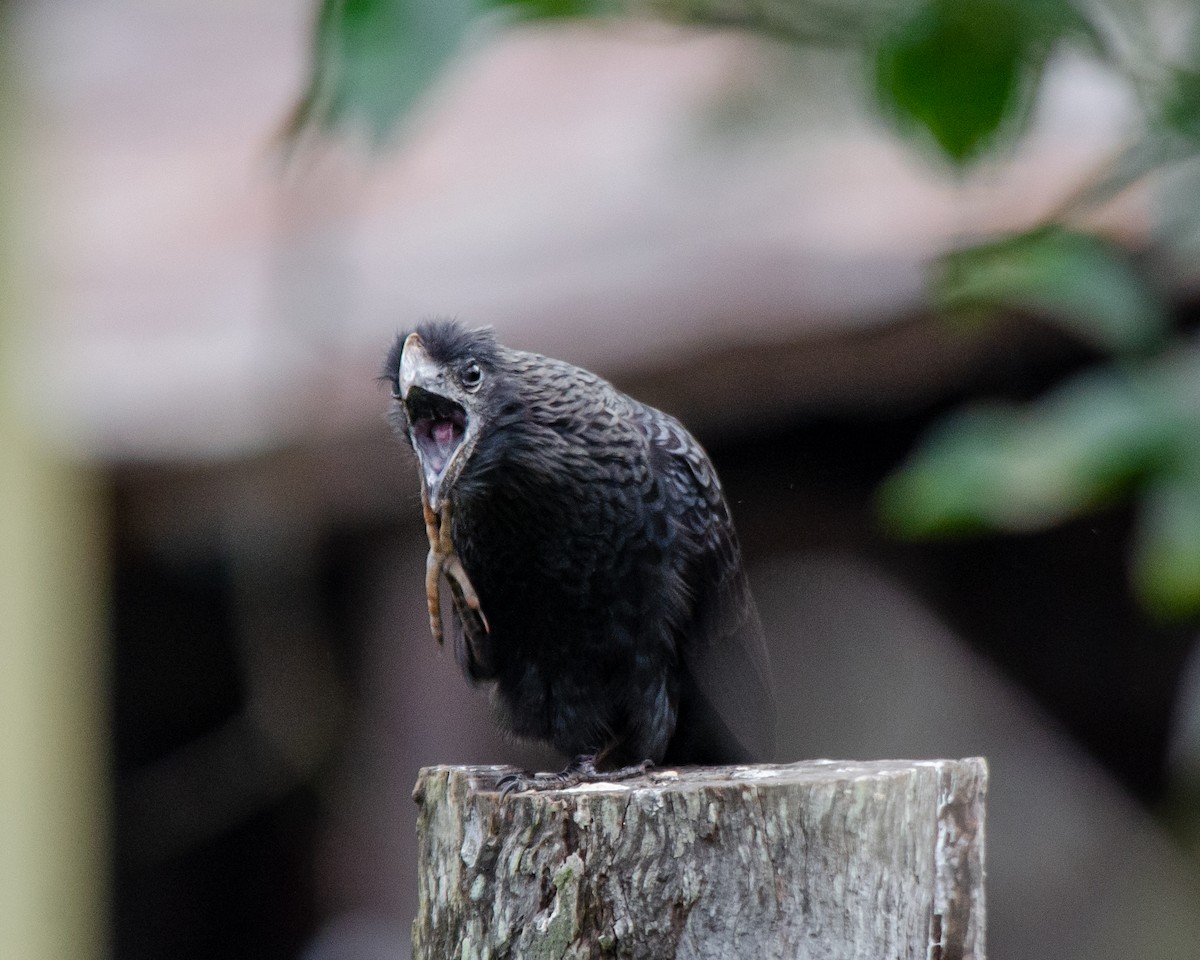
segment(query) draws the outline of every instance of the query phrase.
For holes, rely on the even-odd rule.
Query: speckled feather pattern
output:
[[[713,467],[701,447],[677,420],[618,391],[604,379],[569,363],[500,346],[489,331],[468,331],[450,322],[431,322],[416,328],[431,357],[450,368],[472,358],[484,369],[484,382],[467,411],[480,424],[480,437],[452,492],[454,547],[476,589],[491,630],[485,635],[458,609],[459,658],[469,679],[493,682],[502,720],[516,735],[549,742],[567,756],[598,752],[607,766],[650,760],[660,763],[728,762],[766,758],[772,748],[774,712],[761,627],[747,584],[732,520]],[[406,408],[396,401],[391,416],[398,433],[408,438]],[[389,357],[383,377],[396,380],[403,336]]]

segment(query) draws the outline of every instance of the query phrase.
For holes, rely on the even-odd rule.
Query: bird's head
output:
[[[487,403],[493,395],[499,348],[490,329],[467,330],[452,321],[426,321],[413,332],[399,335],[389,354],[382,377],[390,382],[396,407],[392,418],[397,428],[411,444],[419,460],[423,483],[430,507],[437,512],[450,495],[459,476],[470,459],[485,424]]]

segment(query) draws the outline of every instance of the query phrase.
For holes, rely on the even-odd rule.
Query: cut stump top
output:
[[[500,798],[496,783],[513,768],[500,766],[432,767],[422,770],[413,796],[419,804],[419,914],[414,926],[414,958],[634,957],[673,958],[912,958],[916,960],[982,960],[984,953],[983,843],[986,761],[966,760],[809,761],[796,764],[655,769],[625,781],[547,789]]]

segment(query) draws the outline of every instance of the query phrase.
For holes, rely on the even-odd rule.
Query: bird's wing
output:
[[[651,409],[652,461],[670,490],[683,564],[680,572],[691,595],[691,619],[684,629],[679,652],[685,669],[677,737],[667,757],[675,762],[739,762],[768,760],[774,751],[775,705],[764,635],[742,562],[740,549],[732,518],[713,466],[701,446],[673,417]]]

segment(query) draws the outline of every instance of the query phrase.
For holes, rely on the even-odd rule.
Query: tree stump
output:
[[[500,796],[494,787],[509,767],[433,767],[422,770],[414,794],[419,810],[419,908],[413,931],[414,960],[552,960],[584,958],[723,958],[984,960],[983,846],[986,763],[975,758],[957,761],[804,762],[795,764],[655,770],[627,781]]]

